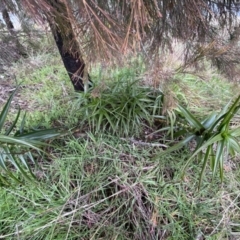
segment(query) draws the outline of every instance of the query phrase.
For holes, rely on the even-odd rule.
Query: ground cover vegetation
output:
[[[16,82],[22,84],[12,101],[12,109],[9,113],[8,125],[18,110],[17,104],[27,111],[25,122],[26,128],[40,129],[57,127],[68,131],[67,135],[51,142],[51,146],[43,148],[47,154],[39,156],[33,155],[39,166],[31,165],[31,169],[37,180],[22,178],[21,172],[9,166],[12,172],[25,183],[18,185],[12,178],[7,178],[12,186],[1,189],[1,239],[15,239],[19,238],[30,239],[239,239],[239,163],[238,156],[224,158],[223,167],[225,173],[222,184],[218,176],[212,176],[211,166],[207,163],[205,173],[202,177],[201,189],[197,190],[203,162],[196,158],[185,170],[184,178],[182,178],[184,165],[192,155],[195,148],[194,142],[168,154],[161,154],[167,149],[180,141],[182,137],[171,139],[167,132],[162,132],[163,122],[170,121],[165,126],[171,126],[171,120],[160,114],[165,106],[154,102],[159,98],[150,99],[146,109],[148,118],[142,118],[140,123],[133,116],[130,122],[125,120],[127,116],[122,113],[118,117],[124,125],[119,125],[119,131],[111,126],[111,121],[116,121],[115,116],[109,113],[110,120],[99,110],[109,105],[108,98],[111,104],[119,104],[122,98],[125,103],[124,93],[135,97],[136,104],[133,100],[127,109],[138,109],[135,116],[139,117],[138,106],[145,107],[145,102],[138,98],[139,94],[144,99],[154,93],[162,99],[163,89],[154,92],[143,63],[139,61],[128,63],[127,67],[117,67],[104,73],[99,66],[93,68],[91,74],[95,83],[95,88],[86,93],[73,93],[65,71],[57,54],[48,54],[41,50],[39,54],[14,65],[10,71],[16,75],[16,80],[9,78],[8,83],[11,88]],[[207,77],[203,79],[195,74],[173,74],[167,85],[168,98],[172,100],[172,110],[176,108],[178,103],[184,106],[198,118],[203,119],[214,110],[219,113],[239,90],[238,85],[225,79],[214,70],[209,68],[205,73]],[[233,127],[238,125],[238,114],[230,121]],[[115,99],[109,92],[117,85],[116,95]],[[29,66],[34,66],[34,71],[28,72]],[[160,112],[153,112],[155,104]],[[213,99],[213,95],[219,96],[219,100]],[[24,113],[18,117],[20,123]],[[56,88],[55,80],[59,82]],[[86,118],[86,112],[89,108],[89,112]]]
[[[0,239],[240,239],[239,206],[239,115],[238,56],[238,24],[237,20],[238,4],[234,1],[195,1],[193,5],[186,1],[153,1],[120,1],[51,1],[22,0],[21,2],[3,1],[0,6],[8,33],[13,39],[14,49],[18,49],[18,62],[10,66],[1,81],[1,102],[2,110],[0,115],[1,143],[0,172],[1,176],[0,215]],[[17,13],[25,11],[40,21],[47,20],[52,33],[46,32],[37,45],[32,46],[32,41],[28,42],[14,33],[8,11]],[[187,25],[180,24],[179,18]],[[77,91],[73,93],[72,84]],[[153,39],[150,45],[149,36]]]

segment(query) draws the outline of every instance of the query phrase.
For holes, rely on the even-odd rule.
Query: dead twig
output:
[[[168,148],[168,146],[164,144],[158,143],[150,143],[137,140],[136,140],[132,138],[126,138],[128,139],[124,138],[120,138],[120,139],[125,141],[129,141],[136,145],[146,146],[157,147],[161,147]]]

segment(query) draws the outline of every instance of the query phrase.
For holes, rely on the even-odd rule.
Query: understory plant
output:
[[[185,137],[180,142],[160,154],[163,155],[177,150],[187,145],[192,142],[195,142],[195,146],[192,154],[185,164],[183,172],[184,173],[191,162],[196,156],[202,165],[202,169],[200,174],[199,185],[200,186],[208,161],[214,178],[218,168],[221,181],[223,181],[224,160],[225,162],[229,155],[233,156],[240,151],[239,139],[240,135],[240,127],[236,127],[232,126],[233,119],[240,107],[240,94],[233,103],[231,100],[219,113],[214,112],[207,117],[200,121],[191,113],[185,107],[181,106],[178,107],[176,115],[179,117],[174,127],[170,127],[169,129],[174,132],[174,138]]]
[[[91,129],[96,132],[108,130],[113,133],[127,136],[133,134],[137,134],[140,132],[141,128],[144,123],[151,125],[155,118],[161,117],[161,113],[163,98],[162,92],[145,87],[139,85],[139,80],[128,80],[124,79],[113,83],[107,88],[97,90],[98,86],[92,91],[84,93],[78,93],[76,103],[74,107],[74,111],[82,111],[83,123],[87,122]]]
[[[12,123],[8,124],[7,118],[12,100],[17,90],[17,88],[11,95],[6,103],[3,108],[0,114],[0,186],[7,186],[11,183],[10,179],[21,182],[18,172],[26,179],[31,180],[34,176],[32,169],[31,170],[32,166],[37,166],[36,155],[41,154],[42,150],[39,148],[44,145],[43,141],[51,138],[59,136],[60,134],[56,129],[40,130],[34,130],[28,131],[24,128],[25,114],[22,120],[19,127],[17,129],[17,123],[19,122],[20,112],[19,108],[17,114]]]

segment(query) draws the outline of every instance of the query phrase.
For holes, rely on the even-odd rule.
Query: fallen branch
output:
[[[152,143],[140,141],[136,140],[132,138],[127,138],[129,139],[123,138],[121,138],[121,140],[128,141],[132,142],[134,144],[144,146],[159,147],[169,148],[168,147],[168,146],[164,144],[158,143]]]

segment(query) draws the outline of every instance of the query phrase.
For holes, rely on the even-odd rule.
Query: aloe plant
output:
[[[187,161],[184,167],[183,172],[184,174],[191,161],[197,156],[202,165],[202,169],[200,174],[199,183],[199,188],[201,183],[208,161],[210,162],[210,166],[212,171],[212,176],[214,177],[218,169],[219,171],[221,181],[223,181],[223,175],[224,157],[227,157],[229,155],[234,156],[238,152],[240,152],[239,138],[240,136],[240,127],[236,128],[231,128],[231,122],[240,107],[240,94],[234,102],[230,101],[222,110],[220,113],[213,113],[201,121],[200,121],[191,113],[183,106],[179,106],[177,111],[184,121],[176,126],[174,137],[185,136],[183,140],[166,150],[161,155],[169,153],[177,150],[187,145],[190,141],[195,140],[197,144],[191,156]]]
[[[33,178],[34,176],[30,165],[38,165],[33,154],[33,150],[39,154],[43,151],[39,148],[44,144],[43,140],[49,139],[60,135],[59,131],[55,129],[41,130],[36,130],[28,132],[24,129],[25,115],[22,121],[18,130],[16,128],[19,119],[20,113],[20,107],[14,120],[10,126],[7,126],[6,121],[9,111],[12,100],[17,90],[17,88],[11,95],[6,103],[3,108],[0,114],[0,185],[3,186],[10,185],[10,178],[18,182],[21,182],[18,176],[18,173],[21,173],[24,178],[29,180]]]

